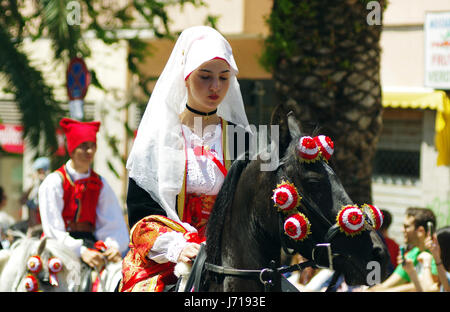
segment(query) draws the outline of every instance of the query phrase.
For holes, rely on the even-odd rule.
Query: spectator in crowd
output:
[[[28,220],[27,224],[29,228],[40,224],[39,205],[38,195],[39,187],[42,182],[49,173],[50,167],[50,162],[49,158],[45,157],[38,157],[33,163],[32,167],[33,169],[32,184],[24,194],[22,198],[22,202],[28,209]]]
[[[404,267],[414,283],[416,290],[428,292],[433,291],[450,291],[449,283],[450,279],[450,275],[449,271],[450,267],[450,226],[447,226],[440,229],[435,233],[429,232],[425,241],[425,246],[431,253],[425,251],[420,253],[418,260],[422,265],[423,271],[419,274],[416,270],[411,260],[405,261]],[[438,282],[433,276],[431,271],[433,259],[436,263],[438,274]]]
[[[7,231],[15,222],[14,218],[7,213],[8,212],[3,211],[4,207],[6,207],[7,203],[7,196],[6,196],[4,188],[0,186],[0,249],[8,249],[11,242],[9,238],[8,239]]]
[[[390,260],[391,264],[390,268],[390,272],[391,274],[398,264],[397,262],[397,258],[399,254],[399,246],[396,241],[389,237],[388,231],[392,222],[392,215],[388,210],[382,209],[383,217],[383,222],[381,227],[379,231],[388,249],[390,256]]]
[[[406,210],[406,214],[404,224],[404,243],[413,247],[406,253],[404,262],[409,263],[409,259],[411,261],[416,271],[420,275],[424,267],[417,257],[424,251],[429,252],[426,248],[425,241],[427,237],[427,223],[430,221],[434,229],[436,223],[436,219],[434,213],[430,209],[411,207]],[[401,262],[396,268],[389,278],[382,283],[369,288],[368,291],[390,291],[394,292],[417,291],[417,290],[413,282]],[[437,270],[435,261],[432,259],[429,269],[430,269],[434,282],[437,282]]]

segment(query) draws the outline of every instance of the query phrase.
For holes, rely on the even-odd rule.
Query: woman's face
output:
[[[191,73],[186,81],[186,85],[188,93],[188,102],[189,106],[202,112],[211,112],[217,108],[224,98],[228,90],[230,82],[230,67],[227,62],[221,59],[214,59],[204,63]]]

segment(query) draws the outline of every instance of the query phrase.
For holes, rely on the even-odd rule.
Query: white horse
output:
[[[78,256],[65,246],[53,239],[47,238],[38,239],[24,236],[13,243],[10,249],[0,251],[0,291],[20,292],[27,291],[66,292],[92,291],[90,280],[97,281],[97,291],[113,291],[122,277],[121,270],[121,262],[107,264],[104,270],[99,273],[91,270],[86,265],[82,263]]]

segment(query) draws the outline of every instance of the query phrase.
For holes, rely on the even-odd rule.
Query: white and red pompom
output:
[[[298,193],[296,187],[292,184],[288,182],[283,182],[277,186],[277,188],[273,190],[273,194],[272,198],[276,207],[280,210],[284,211],[288,211],[297,207],[300,203],[301,197]]]
[[[331,157],[334,152],[334,142],[327,136],[323,135],[319,135],[314,138],[319,148],[321,155],[328,161]]]
[[[39,273],[42,268],[42,262],[40,257],[36,255],[37,256],[32,256],[28,259],[27,263],[27,267],[30,272],[35,273]]]
[[[304,136],[299,139],[298,147],[297,145],[298,152],[301,158],[306,161],[315,161],[317,157],[319,154],[319,147],[318,147],[316,142],[312,137],[308,136]]]
[[[337,216],[337,222],[339,226],[341,231],[348,235],[353,236],[359,234],[364,228],[365,218],[363,213],[359,207],[355,206],[348,205],[343,207]]]
[[[59,258],[53,257],[48,260],[49,277],[49,281],[52,286],[59,286],[59,283],[57,277],[57,273],[61,271],[63,266],[62,262]]]
[[[306,216],[301,213],[298,213],[291,216],[285,220],[284,225],[284,230],[287,235],[291,238],[295,240],[300,241],[304,240],[310,233],[310,223]]]
[[[51,273],[57,273],[61,271],[63,266],[62,262],[59,258],[53,257],[48,260],[48,268]]]
[[[379,208],[373,205],[368,204],[364,204],[362,207],[371,221],[371,224],[374,229],[375,230],[379,230],[383,223],[384,218],[383,214]]]
[[[26,291],[29,292],[37,292],[39,288],[37,279],[32,275],[30,274],[26,276],[26,277],[24,280],[24,286]]]

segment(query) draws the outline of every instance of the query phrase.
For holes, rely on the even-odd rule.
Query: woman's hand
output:
[[[183,262],[188,264],[189,263],[196,257],[199,251],[200,247],[200,245],[195,243],[188,243],[183,249],[180,254],[177,262]]]

